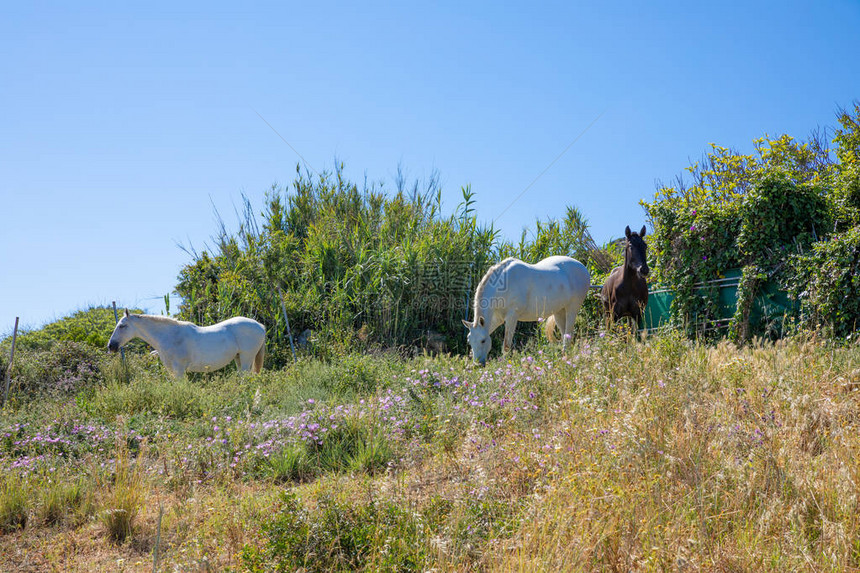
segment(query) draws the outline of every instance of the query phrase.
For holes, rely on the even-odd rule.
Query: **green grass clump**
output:
[[[255,572],[270,571],[421,571],[427,561],[427,541],[420,517],[394,503],[383,501],[351,502],[327,494],[317,500],[317,506],[312,512],[306,509],[299,498],[292,494],[284,494],[275,515],[264,523],[262,529],[265,536],[263,549],[247,545],[242,552],[242,570]]]
[[[84,478],[74,478],[63,476],[56,476],[46,481],[38,488],[39,494],[39,506],[38,515],[45,524],[51,526],[69,523],[84,523],[95,511],[94,493],[90,482]]]
[[[304,480],[313,476],[316,472],[304,446],[300,444],[283,450],[266,458],[259,471],[260,475],[278,484]]]
[[[176,380],[160,377],[152,378],[136,378],[129,383],[113,382],[91,393],[86,401],[89,413],[102,419],[111,420],[116,417],[146,413],[154,413],[171,418],[182,419],[200,418],[205,411],[211,411],[211,399],[205,388],[186,379]]]
[[[118,447],[110,488],[103,502],[104,508],[101,513],[101,521],[110,540],[116,543],[122,543],[132,535],[136,519],[143,505],[145,493],[143,481],[143,473],[139,460],[136,462],[132,460],[127,450],[122,447]]]
[[[364,471],[373,472],[382,469],[393,456],[392,450],[388,445],[382,432],[374,423],[355,418],[346,418],[338,427],[327,432],[319,442],[309,442],[308,447],[308,456],[323,472],[328,471],[342,472],[347,471]]]
[[[14,475],[2,476],[0,483],[0,532],[9,533],[27,527],[30,508],[30,492],[27,483],[19,477]]]

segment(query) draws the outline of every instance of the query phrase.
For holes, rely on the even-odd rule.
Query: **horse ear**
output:
[[[470,329],[473,327],[472,323],[471,323],[464,319],[462,319],[462,322],[464,326],[468,329]]]
[[[646,227],[644,224],[642,228],[640,231],[640,237],[645,237],[646,233]]]
[[[484,317],[482,316],[480,317],[479,317],[477,322],[480,327],[484,327],[485,323]]]
[[[631,236],[631,231],[629,226],[626,226],[625,231],[625,236],[629,239]]]
[[[127,308],[125,308],[125,316],[127,317],[129,316],[129,312]]]

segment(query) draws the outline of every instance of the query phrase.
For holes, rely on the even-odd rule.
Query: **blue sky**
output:
[[[447,210],[459,203],[461,185],[472,184],[480,218],[514,239],[537,218],[561,217],[567,205],[575,205],[589,218],[596,241],[603,242],[645,222],[639,199],[652,199],[656,180],[669,181],[716,143],[749,152],[752,140],[766,133],[805,138],[813,128],[835,125],[835,111],[860,97],[860,1],[817,2],[577,2],[508,4],[495,2],[375,3],[83,3],[5,3],[0,15],[0,334],[10,333],[15,315],[29,328],[97,303],[137,306],[158,314],[188,256],[177,243],[203,248],[216,229],[213,207],[231,224],[242,192],[261,210],[263,194],[273,183],[290,184],[299,158],[256,114],[263,116],[316,170],[331,169],[336,157],[353,179],[383,181],[390,189],[399,164],[412,179],[440,171]],[[575,139],[568,151],[509,209],[504,210]]]

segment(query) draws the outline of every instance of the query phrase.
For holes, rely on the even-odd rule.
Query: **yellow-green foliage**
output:
[[[748,324],[749,317],[745,311],[760,285],[769,279],[787,291],[797,274],[791,263],[795,258],[807,256],[814,242],[838,237],[860,224],[860,171],[856,168],[859,104],[853,110],[841,112],[838,117],[841,127],[837,132],[835,153],[831,153],[823,135],[814,136],[804,143],[786,135],[755,140],[755,154],[745,155],[715,144],[703,162],[688,168],[693,184],[687,185],[680,179],[677,185],[660,188],[653,202],[642,202],[655,226],[650,245],[655,261],[655,281],[675,291],[672,309],[676,325],[712,325],[719,317],[716,288],[700,290],[699,283],[721,278],[728,269],[746,268],[738,294],[740,301],[730,330],[736,338],[747,339],[749,333],[763,332],[764,324]],[[840,322],[836,309],[816,306],[809,300],[799,316],[803,324],[816,325],[810,317],[826,315],[829,322]]]
[[[461,320],[469,315],[471,296],[488,267],[510,254],[533,262],[550,255],[569,255],[589,263],[587,224],[579,211],[571,207],[562,221],[537,222],[536,231],[516,245],[501,241],[495,228],[480,225],[475,208],[475,195],[468,186],[462,189],[463,200],[448,217],[442,214],[441,189],[435,177],[423,188],[404,189],[402,183],[394,194],[386,194],[381,187],[349,183],[339,168],[334,174],[306,175],[299,173],[290,190],[275,188],[269,194],[260,223],[247,199],[239,231],[230,235],[222,222],[214,251],[196,254],[193,262],[181,269],[177,291],[183,298],[179,315],[196,323],[211,323],[238,314],[255,317],[269,327],[269,364],[282,365],[292,357],[286,336],[285,308],[294,337],[307,329],[313,330],[315,343],[306,348],[320,358],[378,346],[409,348],[428,346],[432,331],[443,337],[449,350],[465,350]]]
[[[20,333],[17,342],[18,347],[24,349],[47,349],[57,342],[64,341],[83,343],[101,349],[105,348],[116,323],[113,307],[91,307],[84,310],[77,311],[68,316],[49,323],[38,329]]]

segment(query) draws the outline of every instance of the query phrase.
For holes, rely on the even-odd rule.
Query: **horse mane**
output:
[[[133,314],[129,316],[131,317],[144,318],[153,322],[165,324],[172,324],[176,325],[185,324],[193,324],[186,321],[181,321],[177,319],[167,316],[159,315],[137,314]]]
[[[491,266],[482,278],[476,289],[473,306],[474,306],[474,315],[473,320],[477,320],[481,308],[480,303],[488,284],[494,276],[505,269],[517,259],[513,257],[509,257]]]

